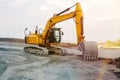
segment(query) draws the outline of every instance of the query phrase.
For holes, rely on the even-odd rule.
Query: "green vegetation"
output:
[[[106,43],[104,44],[111,46],[120,46],[120,39],[116,41],[106,41]]]
[[[120,48],[120,39],[119,39],[115,41],[111,41],[109,40],[105,42],[100,43],[98,44],[103,48]],[[101,45],[102,45],[103,46],[101,46]]]

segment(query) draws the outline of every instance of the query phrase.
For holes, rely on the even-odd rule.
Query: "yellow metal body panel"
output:
[[[32,34],[28,35],[30,36],[26,36],[26,40],[27,44],[38,44],[39,43],[38,39],[38,35]]]
[[[42,36],[41,38],[39,34],[37,34],[33,33],[35,34],[30,34],[25,37],[26,39],[26,43],[29,44],[42,45],[44,41],[43,42]]]
[[[81,7],[78,2],[77,4],[76,2],[76,14],[75,19],[76,27],[77,41],[78,44],[83,41],[84,41],[83,30],[83,16]]]

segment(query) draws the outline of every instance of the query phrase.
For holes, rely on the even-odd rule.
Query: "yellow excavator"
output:
[[[63,47],[57,46],[55,45],[54,47],[54,44],[58,44],[59,45],[61,41],[62,31],[61,33],[61,28],[58,28],[54,27],[55,25],[56,24],[63,21],[73,18],[76,26],[77,43],[77,49],[78,49],[82,52],[83,60],[97,60],[98,58],[98,51],[97,42],[90,41],[86,41],[84,40],[83,27],[83,17],[82,10],[81,6],[79,2],[76,3],[76,4],[68,8],[57,14],[56,14],[48,20],[48,21],[43,32],[41,34],[40,31],[42,29],[38,29],[38,27],[36,27],[35,32],[30,32],[29,34],[25,35],[25,43],[27,44],[31,44],[30,46],[26,47],[24,47],[24,51],[28,53],[30,53],[38,55],[47,55],[52,52],[53,53],[55,53],[61,55],[67,54],[67,52],[65,48]],[[64,13],[68,11],[75,6],[75,10],[71,12],[68,13]],[[26,27],[25,32],[27,29]]]

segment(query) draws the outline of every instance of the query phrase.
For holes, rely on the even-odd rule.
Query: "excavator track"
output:
[[[93,61],[98,60],[98,49],[97,42],[91,41],[83,41],[85,42],[81,42],[78,46],[78,48],[81,52],[82,50],[83,60],[86,61]]]
[[[56,46],[53,46],[49,47],[49,50],[54,53],[58,55],[64,56],[67,52],[67,50],[65,48]]]
[[[63,55],[61,56],[65,55],[66,51],[64,48],[56,46],[53,46],[46,48],[38,46],[27,46],[29,47],[24,47],[24,51],[27,53],[33,54],[39,56],[48,56],[48,54],[53,53],[59,55]]]
[[[45,48],[37,46],[27,46],[29,47],[24,47],[24,51],[27,53],[33,54],[36,55],[47,56],[48,55],[48,51],[47,48]]]

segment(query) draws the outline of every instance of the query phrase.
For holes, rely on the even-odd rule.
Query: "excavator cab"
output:
[[[49,43],[60,43],[61,41],[61,28],[52,28],[50,31],[49,38],[48,36]]]

